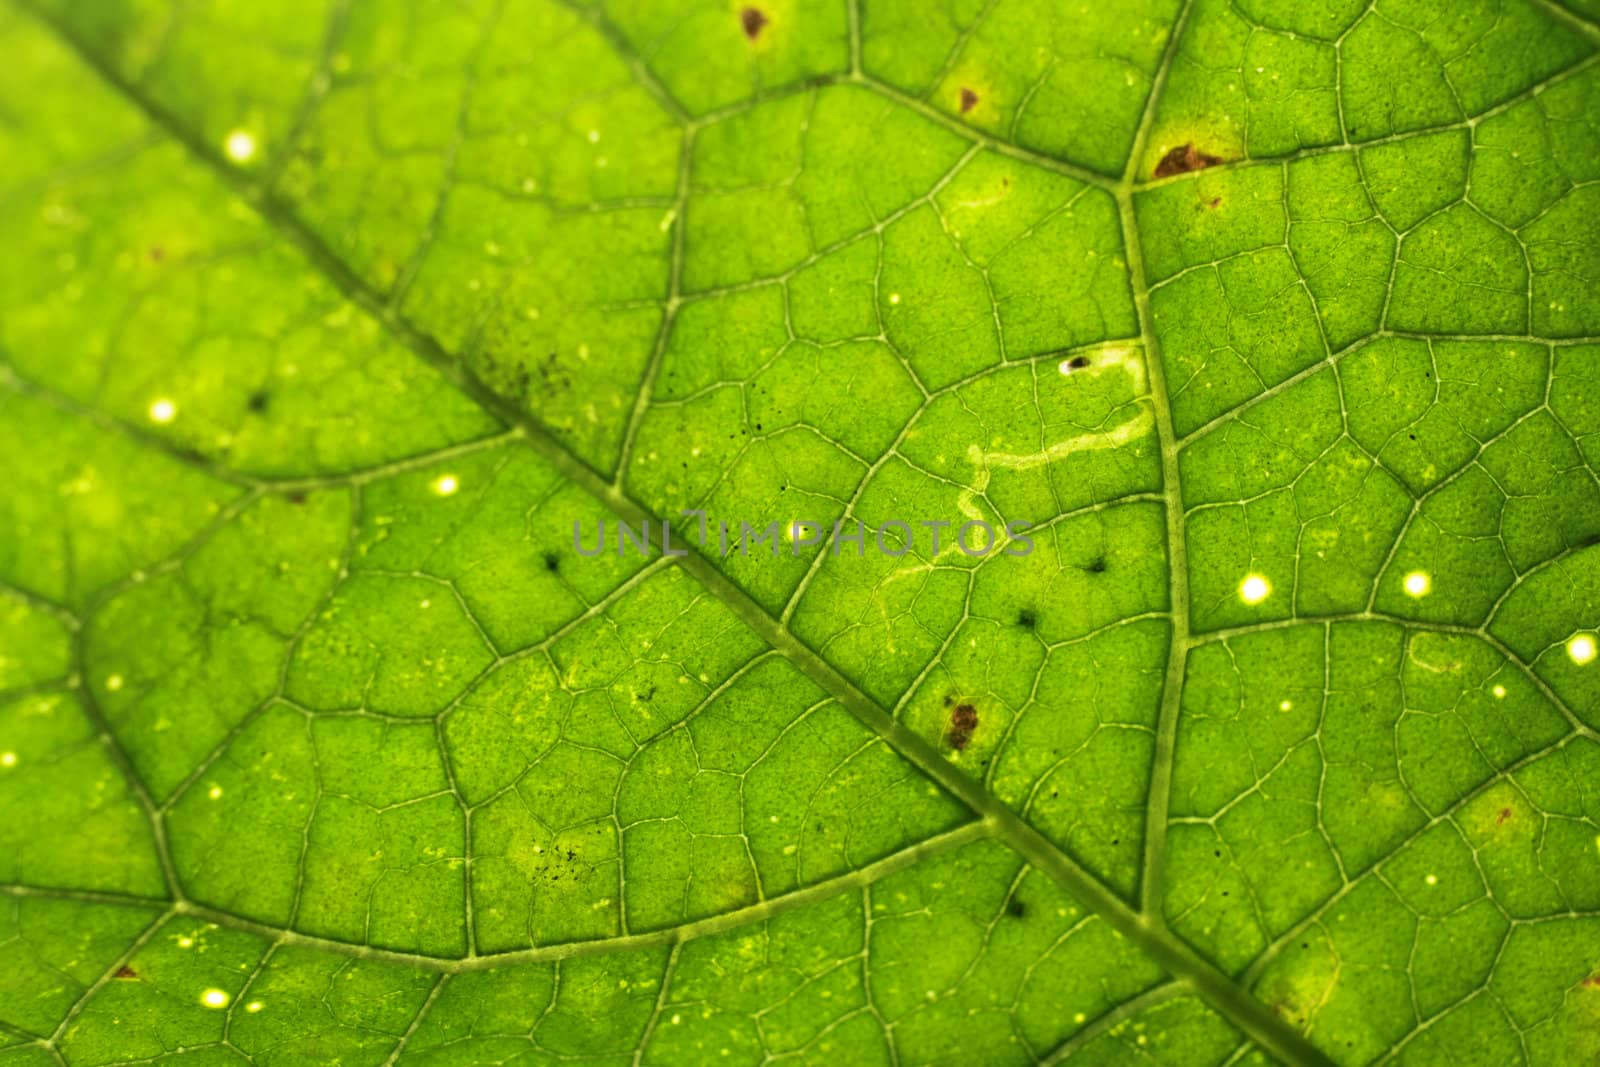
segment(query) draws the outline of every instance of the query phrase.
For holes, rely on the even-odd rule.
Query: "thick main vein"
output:
[[[1186,0],[1170,36],[1144,108],[1121,182],[1114,192],[1122,227],[1124,246],[1142,338],[1162,464],[1162,490],[1166,522],[1171,627],[1167,669],[1163,684],[1147,799],[1143,866],[1140,880],[1141,908],[1152,923],[1163,924],[1164,874],[1167,823],[1176,736],[1190,639],[1188,566],[1178,440],[1172,415],[1164,365],[1153,321],[1149,284],[1144,266],[1133,201],[1134,185],[1163,89],[1194,1]]]
[[[746,624],[919,769],[980,815],[993,835],[1052,878],[1173,975],[1184,980],[1261,1047],[1285,1063],[1304,1065],[1332,1063],[1299,1033],[1146,912],[1131,906],[1048,838],[943,757],[930,742],[893,717],[771,615],[706,557],[693,550],[675,561]],[[531,414],[497,393],[430,335],[403,318],[384,296],[343,261],[282,199],[224,160],[171,113],[116,70],[68,28],[23,2],[23,6],[69,46],[89,68],[239,194],[279,236],[413,355],[436,370],[484,410],[521,431],[529,448],[627,523],[660,522],[653,513],[570,450]],[[1180,657],[1187,641],[1186,594],[1178,584],[1183,574],[1181,523],[1170,415],[1154,350],[1149,350],[1154,405],[1166,422],[1163,440],[1174,597],[1174,655]],[[1125,177],[1117,188],[1131,268],[1142,278],[1131,204],[1131,182]],[[1171,663],[1162,717],[1170,756],[1172,724],[1165,705],[1177,706],[1172,671],[1181,682],[1182,658]],[[1153,343],[1146,288],[1136,285],[1145,344]],[[1162,71],[1170,65],[1171,44]]]

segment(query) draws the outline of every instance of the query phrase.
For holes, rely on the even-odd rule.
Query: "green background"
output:
[[[0,694],[0,1064],[1011,1064],[1582,1064],[1600,1056],[1600,603],[1600,7],[1595,0],[760,0],[751,6],[693,0],[37,0],[0,6]],[[720,559],[577,558],[572,523],[676,517],[685,506],[748,521],[1031,521],[1032,555],[789,553]]]

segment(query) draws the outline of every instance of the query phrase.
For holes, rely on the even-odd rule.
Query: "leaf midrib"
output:
[[[1333,1062],[1266,1006],[1167,929],[1160,916],[1132,908],[1049,839],[945,759],[931,743],[894,718],[788,630],[706,558],[693,550],[675,562],[746,624],[910,762],[980,815],[993,836],[1052,878],[1175,977],[1184,981],[1255,1043],[1286,1064],[1322,1067]],[[90,70],[238,193],[281,238],[296,248],[314,268],[418,359],[435,369],[483,410],[522,432],[528,445],[567,478],[630,523],[659,521],[651,512],[567,448],[532,415],[501,397],[434,339],[408,322],[295,214],[291,206],[216,153],[174,115],[102,59],[77,33],[24,0],[17,4],[66,44]],[[1151,403],[1166,427],[1161,440],[1164,474],[1176,474],[1176,444],[1149,317],[1148,290],[1144,284],[1132,214],[1133,173],[1191,1],[1186,0],[1146,105],[1126,173],[1119,182],[954,125],[967,138],[1112,190],[1123,218],[1124,241],[1151,377]],[[1158,776],[1170,781],[1170,761],[1177,697],[1187,640],[1187,596],[1174,596],[1171,611],[1174,627],[1152,784]],[[1169,529],[1168,553],[1174,594],[1180,590],[1172,549],[1181,545],[1182,508],[1173,506],[1178,483],[1164,477]],[[110,738],[133,788],[141,786],[115,737]],[[858,76],[854,79],[880,92],[883,88]],[[163,865],[171,863],[161,842]]]

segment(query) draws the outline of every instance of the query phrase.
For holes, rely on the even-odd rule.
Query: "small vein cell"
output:
[[[226,1008],[230,1001],[230,995],[221,989],[209,988],[202,993],[200,999],[201,1003],[208,1008],[219,1009]]]
[[[247,163],[255,157],[257,150],[257,143],[255,137],[247,131],[242,129],[235,129],[228,134],[224,142],[224,151],[228,158],[236,163]]]
[[[1261,603],[1271,595],[1271,585],[1265,576],[1253,573],[1248,575],[1239,583],[1238,592],[1241,600],[1248,605],[1253,605]]]
[[[435,494],[441,496],[451,496],[459,490],[459,480],[452,474],[444,474],[433,480],[430,487]]]
[[[1566,645],[1567,654],[1576,665],[1585,666],[1591,663],[1596,659],[1597,651],[1596,639],[1592,634],[1582,633],[1575,635],[1569,639]]]
[[[1404,575],[1403,586],[1406,594],[1414,598],[1421,598],[1431,593],[1431,577],[1424,571],[1414,571]]]
[[[148,415],[151,421],[160,424],[166,424],[172,422],[177,412],[176,404],[172,400],[165,398],[158,398],[151,403],[148,410]]]

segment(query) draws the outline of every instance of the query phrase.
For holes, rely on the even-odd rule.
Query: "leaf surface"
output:
[[[754,1063],[1571,1064],[1600,1054],[1600,661],[1600,30],[1592,1],[1126,0],[1110,7],[835,0],[217,4],[30,0],[1,10],[0,216],[12,247],[0,270],[0,435],[12,481],[0,510],[0,1053],[4,1063]],[[715,552],[716,519],[908,529],[910,550]],[[682,557],[576,553],[573,524],[692,522],[682,508],[711,516],[710,548]],[[962,551],[957,527],[1028,522],[1031,553]]]

